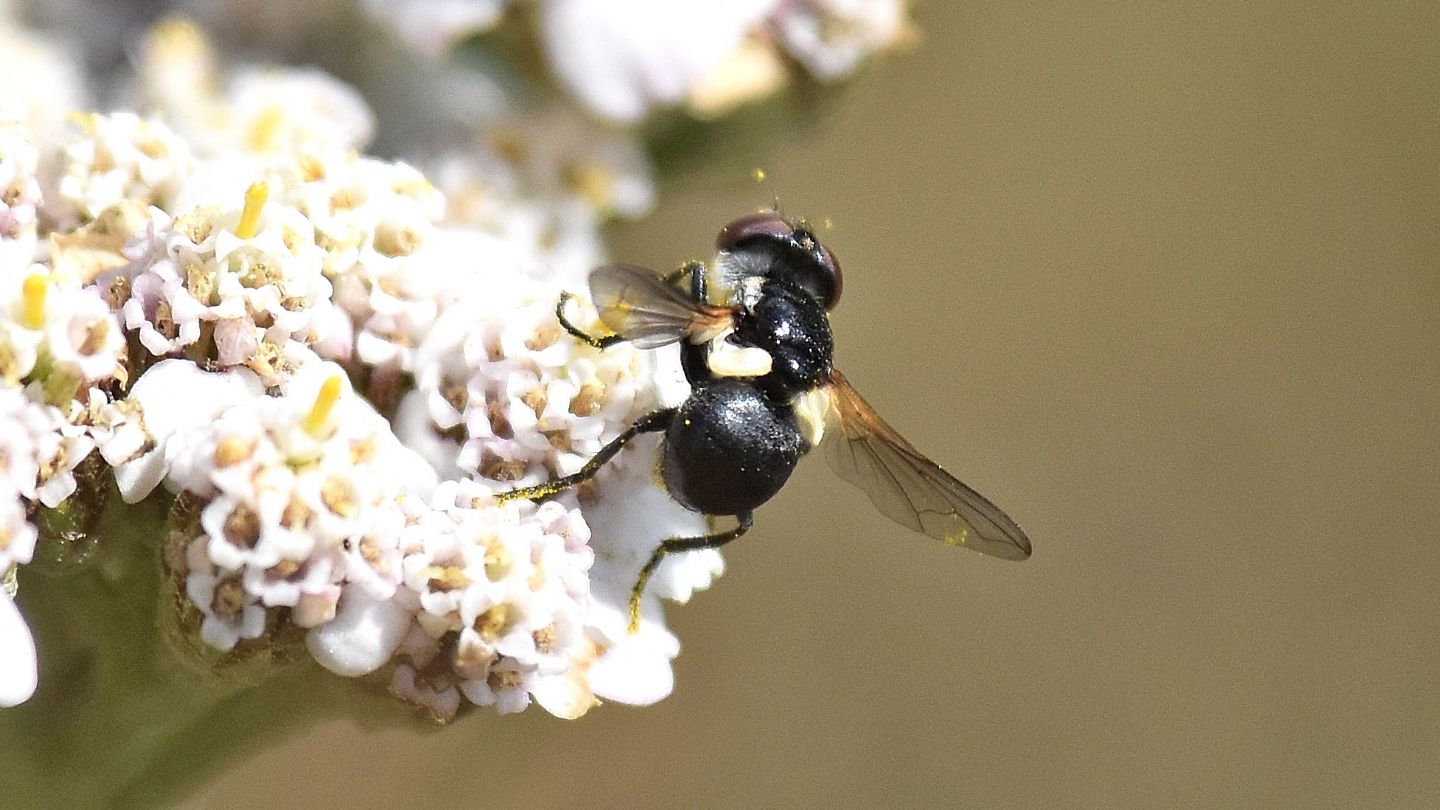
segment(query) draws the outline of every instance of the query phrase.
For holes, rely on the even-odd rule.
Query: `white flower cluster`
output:
[[[653,405],[653,393],[646,388],[647,358],[627,346],[599,354],[567,336],[555,318],[555,286],[523,277],[488,295],[476,296],[472,306],[451,308],[440,318],[420,350],[415,389],[402,405],[402,413],[422,410],[428,419],[409,418],[401,422],[422,425],[434,434],[430,457],[438,464],[450,459],[463,474],[499,481],[515,482],[530,473],[546,478],[573,473],[635,417]],[[425,444],[423,436],[414,436],[412,444]]]
[[[37,210],[41,196],[37,174],[39,150],[29,141],[27,132],[22,120],[16,120],[24,115],[23,109],[6,110],[0,107],[0,265],[10,267],[25,263],[34,252],[37,236]]]
[[[12,601],[17,583],[16,568],[31,561],[39,533],[30,516],[36,507],[57,507],[77,490],[76,469],[96,446],[96,433],[88,423],[89,416],[107,403],[103,392],[122,370],[124,335],[104,299],[63,266],[40,261],[42,249],[38,228],[43,201],[38,173],[39,150],[29,136],[26,104],[15,95],[0,99],[0,237],[0,581],[0,706],[24,701],[35,686],[36,656],[30,636]]]
[[[35,687],[37,668],[34,645],[12,601],[15,590],[15,568],[31,561],[38,534],[37,529],[28,519],[28,505],[35,497],[44,444],[52,442],[55,436],[47,407],[31,401],[19,388],[3,387],[0,391],[0,457],[0,646],[0,707],[24,702]]]
[[[299,627],[311,628],[332,620],[344,587],[359,588],[374,599],[391,599],[400,580],[398,542],[405,520],[399,503],[409,494],[421,494],[433,484],[433,473],[396,441],[384,418],[350,390],[342,368],[311,356],[286,380],[281,396],[252,396],[239,401],[212,421],[175,434],[166,485],[204,503],[197,516],[201,533],[187,548],[186,592],[205,617],[201,635],[216,649],[229,650],[241,639],[258,638],[265,629],[265,608],[290,607],[289,620]],[[206,374],[187,364],[191,374]]]
[[[34,647],[11,598],[37,542],[35,510],[58,505],[76,491],[75,467],[87,458],[110,467],[124,503],[173,496],[171,578],[201,639],[218,653],[270,643],[288,628],[302,628],[315,659],[342,676],[388,671],[394,695],[446,720],[465,702],[518,712],[534,701],[557,716],[578,717],[601,698],[646,704],[667,695],[678,642],[664,627],[659,598],[686,599],[721,571],[715,550],[668,557],[650,581],[638,633],[626,632],[628,595],[640,566],[662,538],[706,532],[705,519],[678,506],[653,483],[654,442],[638,442],[584,490],[538,505],[495,502],[502,489],[570,473],[646,411],[686,396],[677,361],[622,345],[601,353],[565,335],[553,312],[562,289],[581,290],[585,270],[601,261],[596,227],[604,215],[646,207],[652,194],[642,159],[610,139],[593,161],[575,139],[541,138],[441,172],[452,203],[417,168],[359,155],[371,118],[351,90],[314,72],[247,72],[220,93],[207,45],[193,28],[169,23],[146,46],[141,84],[167,116],[81,113],[66,138],[42,142],[27,126],[25,98],[0,98],[0,206],[0,570],[9,579],[0,607],[1,702],[23,701],[35,684]]]
[[[396,669],[391,689],[443,717],[452,716],[460,694],[478,705],[494,706],[503,713],[523,710],[533,698],[556,716],[579,717],[595,702],[584,672],[594,649],[585,632],[585,615],[589,608],[589,572],[593,559],[589,530],[579,512],[552,501],[539,507],[496,506],[488,488],[471,480],[446,482],[436,491],[429,509],[417,515],[404,534],[404,584],[421,609],[400,647],[410,663]]]
[[[187,355],[223,366],[247,365],[274,386],[284,371],[277,365],[291,344],[312,345],[328,337],[322,352],[347,360],[354,346],[362,363],[399,367],[398,354],[418,342],[435,316],[436,268],[416,269],[418,262],[405,261],[430,238],[443,206],[442,197],[411,167],[355,156],[342,141],[293,154],[262,156],[224,152],[204,160],[191,155],[180,137],[161,123],[126,114],[88,117],[79,139],[67,146],[60,195],[88,220],[116,219],[145,225],[126,240],[117,267],[100,280],[145,349],[155,356]],[[120,215],[145,206],[144,216]]]
[[[700,114],[713,114],[774,91],[786,81],[785,60],[797,61],[819,80],[833,80],[852,73],[870,55],[902,45],[909,37],[906,0],[711,0],[678,4],[669,0],[539,0],[536,15],[539,37],[553,71],[574,95],[594,112],[613,120],[634,122],[656,107],[686,104]],[[435,55],[466,36],[493,26],[502,16],[503,0],[405,0],[398,11],[394,4],[361,0],[368,14],[424,53]]]
[[[194,169],[188,145],[167,126],[130,113],[122,112],[109,115],[77,115],[81,135],[68,140],[62,151],[64,163],[53,205],[47,206],[47,212],[61,214],[60,229],[69,230],[78,223],[98,220],[106,209],[122,203],[170,209],[179,190],[180,181]]]
[[[28,521],[26,504],[36,500],[44,486],[39,483],[42,467],[54,467],[51,460],[59,453],[59,426],[63,421],[55,408],[30,400],[21,388],[0,388],[0,459],[4,459],[0,471],[0,571],[8,571],[13,565],[29,563],[38,533]]]

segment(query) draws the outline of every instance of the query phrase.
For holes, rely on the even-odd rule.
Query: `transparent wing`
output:
[[[645,269],[626,264],[613,264],[596,268],[589,276],[591,297],[602,322],[615,333],[640,348],[649,349],[671,344],[686,338],[708,339],[731,327],[731,311],[695,301],[678,288]]]
[[[1022,560],[1031,556],[1031,544],[1023,530],[999,508],[928,459],[892,429],[837,371],[833,372],[831,390],[835,433],[824,442],[829,463],[842,478],[864,490],[879,511],[899,523],[934,538],[1003,559]]]

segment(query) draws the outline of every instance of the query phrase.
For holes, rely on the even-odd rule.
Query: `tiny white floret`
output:
[[[387,663],[402,640],[411,620],[411,611],[393,601],[372,599],[360,588],[347,588],[341,598],[335,619],[310,631],[306,641],[308,649],[322,666],[342,676],[356,677],[370,673]]]

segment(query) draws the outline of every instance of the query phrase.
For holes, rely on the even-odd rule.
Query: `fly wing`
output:
[[[717,335],[730,327],[733,318],[728,310],[697,302],[673,285],[645,269],[625,264],[613,264],[596,268],[589,276],[591,296],[601,321],[613,332],[642,349],[658,348],[688,338],[705,339]]]
[[[828,438],[826,454],[831,465],[842,478],[864,490],[879,511],[904,526],[953,545],[963,546],[1003,559],[1022,560],[1031,556],[1031,543],[1022,529],[1001,509],[932,462],[889,426],[850,385],[841,372],[833,371],[831,391],[836,434]]]

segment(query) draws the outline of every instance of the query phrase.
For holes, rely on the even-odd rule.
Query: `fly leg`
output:
[[[745,534],[753,526],[753,512],[746,512],[737,516],[740,524],[732,530],[703,536],[670,538],[663,541],[655,550],[640,572],[630,594],[628,632],[633,634],[639,631],[641,598],[649,579],[665,556],[674,553],[719,547]]]
[[[567,333],[589,346],[602,350],[618,343],[624,342],[627,338],[618,334],[613,334],[601,337],[595,337],[576,326],[569,320],[565,313],[566,304],[574,297],[569,291],[562,291],[555,310],[557,319]]]
[[[572,323],[565,313],[566,305],[575,297],[569,292],[563,290],[556,307],[557,319],[563,328],[573,337],[590,346],[602,350],[627,340],[626,336],[615,334],[598,337],[590,334]],[[667,284],[678,284],[688,278],[692,298],[698,302],[704,302],[706,298],[705,266],[698,262],[689,262],[664,279]]]
[[[517,500],[539,500],[589,480],[628,443],[641,434],[666,430],[674,418],[677,408],[663,408],[652,412],[636,420],[632,425],[603,447],[577,472],[545,483],[499,493],[495,496],[498,503],[502,504]]]

